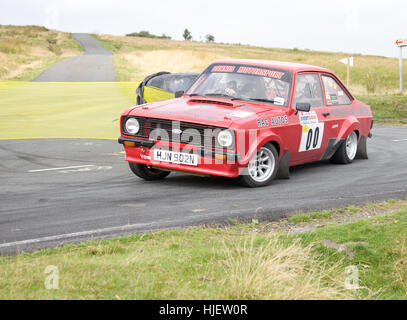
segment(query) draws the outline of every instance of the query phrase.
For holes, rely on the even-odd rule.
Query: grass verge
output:
[[[357,96],[358,99],[371,106],[374,117],[377,124],[392,125],[407,125],[407,95],[391,94],[388,95],[367,95]]]
[[[154,232],[95,242],[90,242],[0,258],[0,299],[344,299],[406,299],[407,255],[407,201],[392,201],[383,203],[332,210],[330,215],[310,214],[312,222],[319,221],[321,225],[312,227],[308,232],[287,232],[284,226],[293,223],[286,220],[270,223],[237,224],[224,227],[196,227],[179,230]],[[58,289],[49,290],[44,287],[50,271],[54,265],[59,273]],[[348,289],[350,276],[351,284],[360,288]],[[295,222],[296,226],[306,222]],[[353,277],[358,273],[358,281]]]

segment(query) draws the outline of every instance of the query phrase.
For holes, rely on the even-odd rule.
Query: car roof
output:
[[[278,61],[266,60],[244,59],[228,59],[224,60],[218,60],[213,63],[238,64],[257,66],[260,66],[279,69],[284,69],[293,72],[314,71],[321,72],[334,73],[327,69],[320,67],[311,65],[295,63]]]

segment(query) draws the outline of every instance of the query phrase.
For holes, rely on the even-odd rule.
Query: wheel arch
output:
[[[268,143],[270,143],[275,147],[278,154],[278,160],[280,161],[283,155],[282,149],[283,150],[284,150],[284,146],[282,141],[279,136],[273,133],[267,133],[269,134],[259,135],[257,138],[257,143],[254,144],[250,146],[248,151],[244,157],[244,158],[240,160],[243,165],[247,165],[248,163],[259,149],[263,146]]]
[[[346,139],[351,132],[355,131],[358,137],[358,142],[360,139],[360,123],[356,117],[353,116],[351,117],[346,118],[339,133],[337,138],[340,139]]]

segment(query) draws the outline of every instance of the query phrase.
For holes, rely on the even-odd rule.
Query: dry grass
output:
[[[297,240],[288,246],[276,237],[272,238],[263,245],[257,247],[253,244],[255,240],[253,236],[250,240],[226,250],[228,257],[225,261],[225,273],[229,275],[224,281],[223,288],[223,298],[232,299],[287,299],[291,300],[316,299],[350,299],[355,298],[351,291],[344,289],[344,271],[338,267],[341,263],[335,266],[329,266],[316,257],[311,245],[304,247]]]
[[[184,299],[348,299],[357,298],[356,292],[344,289],[344,266],[340,261],[330,266],[322,261],[313,248],[287,238],[246,236],[227,230],[200,228],[193,228],[183,231],[168,231],[136,236],[121,240],[115,240],[92,243],[35,253],[0,259],[0,299],[119,299]],[[59,290],[47,290],[44,286],[45,275],[44,271],[48,265],[55,265],[59,271]]]
[[[8,26],[0,25],[0,80],[18,79],[31,80],[44,69],[52,63],[64,58],[78,55],[82,52],[79,44],[73,40],[71,34],[47,29],[43,27],[33,26]]]
[[[338,60],[351,55],[354,56],[355,66],[351,68],[350,79],[350,89],[354,95],[364,95],[371,90],[372,81],[366,82],[367,74],[374,74],[374,92],[378,94],[396,94],[399,86],[398,59],[349,53],[334,52],[323,52],[308,50],[269,48],[251,46],[238,44],[206,43],[194,41],[181,41],[134,37],[126,37],[107,35],[94,36],[118,57],[115,65],[119,80],[124,81],[141,79],[153,72],[166,70],[171,71],[202,71],[211,61],[222,58],[232,58],[278,60],[315,65],[325,67],[335,72],[342,80],[346,80],[346,66]],[[186,59],[175,59],[174,54]],[[150,67],[142,67],[145,61]],[[404,69],[407,73],[407,64],[404,64]],[[132,71],[126,73],[126,68]],[[149,56],[159,58],[155,60]],[[126,59],[124,63],[120,58]],[[405,79],[406,86],[407,88],[407,79]]]
[[[188,50],[175,49],[173,50],[137,51],[129,53],[123,54],[122,57],[135,68],[137,72],[133,74],[134,80],[143,78],[143,75],[150,74],[161,71],[178,72],[200,72],[208,66],[212,62],[225,57],[216,53]]]

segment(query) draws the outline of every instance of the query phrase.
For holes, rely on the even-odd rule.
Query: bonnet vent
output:
[[[225,106],[234,107],[234,104],[232,103],[216,100],[198,99],[191,99],[187,102],[190,103],[208,104],[215,104]]]

